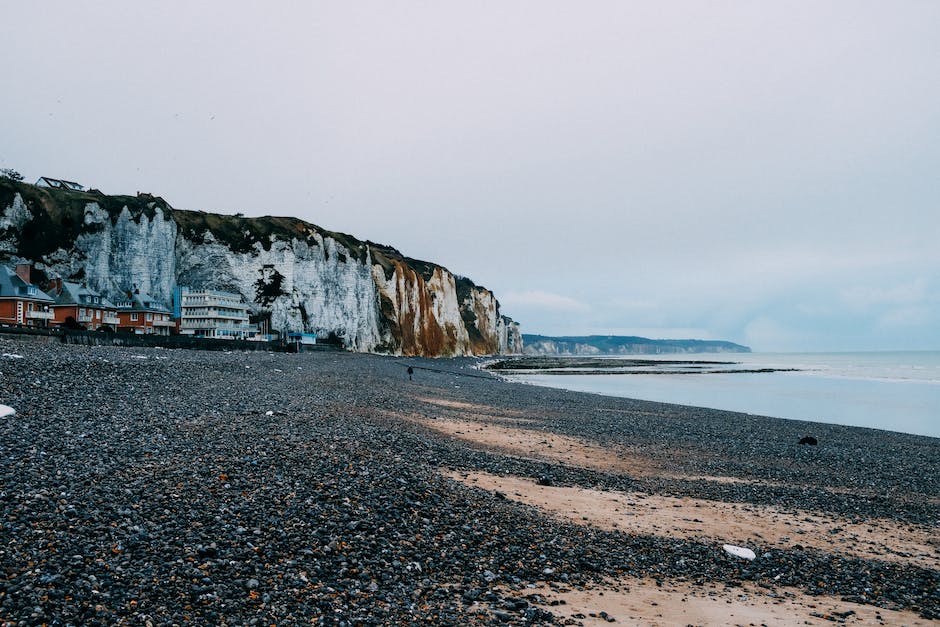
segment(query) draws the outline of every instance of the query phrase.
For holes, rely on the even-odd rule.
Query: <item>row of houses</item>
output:
[[[13,269],[0,265],[0,323],[32,327],[60,327],[91,330],[153,335],[183,334],[203,338],[263,340],[269,338],[259,333],[258,326],[249,322],[249,309],[239,295],[215,290],[196,291],[186,287],[179,287],[175,290],[172,310],[163,303],[138,289],[129,290],[122,298],[112,301],[84,285],[55,278],[44,289],[31,283],[32,267],[28,264],[17,264]]]

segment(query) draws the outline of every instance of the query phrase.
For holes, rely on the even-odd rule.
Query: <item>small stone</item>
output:
[[[746,548],[733,545],[725,544],[722,548],[730,555],[751,561],[755,559],[756,557],[755,553],[751,550]]]

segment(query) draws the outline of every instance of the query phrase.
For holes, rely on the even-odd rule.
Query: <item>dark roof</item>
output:
[[[107,309],[116,309],[116,305],[93,290],[86,286],[71,282],[61,281],[62,289],[56,294],[56,289],[50,290],[49,295],[54,298],[56,305],[73,305],[97,307]]]
[[[50,187],[63,189],[67,189],[75,191],[84,191],[84,186],[74,181],[70,181],[43,176],[38,179],[36,185],[42,185],[44,184]]]
[[[0,298],[18,298],[38,301],[52,303],[53,299],[38,287],[30,283],[24,281],[12,270],[5,266],[0,266]]]
[[[136,312],[142,312],[171,313],[173,312],[160,301],[143,292],[136,291],[127,298],[117,301],[117,308],[125,311]]]

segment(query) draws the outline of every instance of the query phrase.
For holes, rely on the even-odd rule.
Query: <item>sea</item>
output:
[[[538,385],[606,395],[741,412],[758,415],[873,428],[940,438],[940,351],[907,351],[903,352],[802,353],[723,353],[719,354],[615,356],[609,359],[649,359],[665,361],[735,362],[730,365],[700,367],[709,370],[793,369],[789,371],[761,372],[712,372],[700,374],[538,374],[510,375],[512,380]]]

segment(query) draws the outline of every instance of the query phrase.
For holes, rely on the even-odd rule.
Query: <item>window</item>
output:
[[[146,320],[148,321],[152,321],[153,319],[153,314],[151,313],[146,313]]]
[[[86,310],[83,308],[79,308],[78,313],[79,317],[85,317],[86,315]]]
[[[101,318],[101,310],[96,310],[96,317],[99,321]]]
[[[131,313],[130,316],[130,320],[133,321],[138,321],[138,314],[136,313]]]

